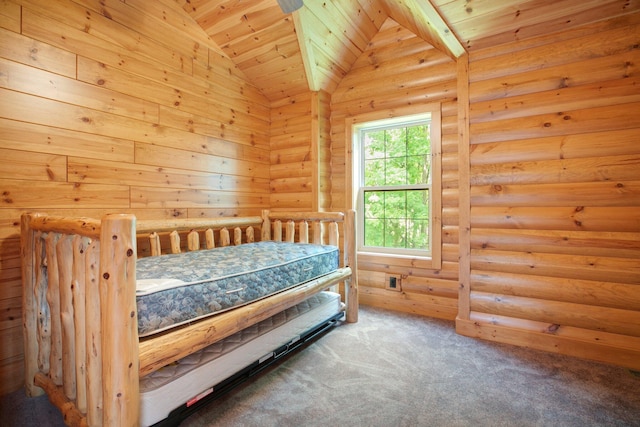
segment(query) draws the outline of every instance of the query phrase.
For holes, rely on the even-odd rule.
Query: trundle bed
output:
[[[130,426],[172,423],[215,395],[236,384],[336,323],[344,315],[347,322],[356,322],[358,314],[354,213],[271,213],[265,210],[261,216],[205,219],[139,220],[128,214],[105,215],[101,220],[50,216],[42,214],[23,214],[21,221],[26,391],[31,397],[46,392],[70,425]],[[344,303],[335,291],[343,284]]]

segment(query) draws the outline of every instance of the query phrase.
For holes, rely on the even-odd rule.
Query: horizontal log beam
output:
[[[86,418],[76,407],[73,401],[69,400],[66,396],[61,386],[55,385],[51,379],[44,374],[37,372],[34,379],[35,384],[45,390],[52,404],[54,404],[61,412],[66,425],[81,427],[87,427],[88,423]]]
[[[165,230],[188,231],[201,229],[205,230],[210,228],[214,229],[228,227],[226,228],[257,226],[262,225],[262,218],[258,216],[251,217],[229,217],[214,219],[196,219],[138,220],[136,226],[136,234],[142,234],[149,233],[160,230]]]
[[[269,211],[269,218],[272,220],[282,220],[280,221],[288,220],[299,221],[303,220],[310,221],[333,221],[340,222],[344,221],[344,214],[340,212],[289,212]]]
[[[469,320],[456,319],[456,332],[462,335],[540,350],[578,357],[640,370],[640,342],[638,338],[561,326],[555,331],[548,331],[549,324],[530,321],[518,322],[514,324],[500,324],[501,320],[495,316],[485,317],[472,312]]]
[[[567,302],[555,301],[496,294],[472,291],[470,295],[470,307],[471,311],[542,322],[557,325],[570,326],[587,330],[594,330],[611,333],[636,337],[640,337],[640,312],[636,311],[594,306]]]
[[[471,270],[471,289],[480,292],[547,300],[568,302],[587,305],[640,311],[640,292],[638,292],[638,285],[617,283],[603,281],[580,279],[571,279],[555,277]]]
[[[54,232],[64,234],[73,234],[98,239],[100,235],[101,226],[100,221],[90,218],[65,217],[61,216],[48,216],[37,214],[31,214],[30,226],[33,231]]]

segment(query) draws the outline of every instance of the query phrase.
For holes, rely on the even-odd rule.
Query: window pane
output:
[[[393,129],[364,131],[360,134],[364,139],[363,146],[365,165],[363,173],[363,182],[365,186],[425,184],[429,182],[430,162],[430,148],[429,125],[416,125],[407,127],[403,126]]]
[[[365,159],[380,158],[386,157],[385,140],[385,131],[369,131],[363,133],[364,145],[364,153]]]
[[[387,218],[392,217],[406,217],[406,191],[385,191],[385,208],[384,210]]]
[[[414,126],[407,128],[407,140],[409,141],[407,145],[407,155],[424,155],[430,153],[430,148],[429,125],[420,125],[418,126]]]
[[[367,246],[384,247],[384,221],[376,219],[365,218],[364,223],[364,231],[365,241]]]
[[[427,155],[418,155],[416,156],[411,156],[406,158],[406,172],[407,176],[406,183],[409,184],[429,184],[429,169],[430,165],[427,160],[429,160]]]
[[[396,248],[428,249],[428,190],[394,190],[392,191],[364,191],[364,211],[365,216],[364,227],[365,246]]]
[[[385,179],[386,159],[371,159],[369,160],[365,160],[365,166],[364,186],[380,186],[385,185]]]
[[[406,128],[402,127],[403,128],[390,129],[386,131],[386,157],[404,157],[407,153],[407,149]]]
[[[365,191],[364,196],[364,212],[365,218],[370,218],[375,219],[380,218],[384,218],[384,191]]]
[[[395,157],[386,159],[384,172],[385,176],[384,185],[404,185],[407,183],[406,174],[406,157]]]
[[[415,220],[413,221],[408,221],[407,228],[408,237],[407,238],[407,248],[416,249],[421,249],[429,247],[429,233],[428,235],[429,227],[428,220]]]
[[[407,217],[416,219],[420,219],[425,220],[429,219],[428,190],[412,190],[407,192]]]
[[[385,221],[384,244],[383,247],[394,248],[406,248],[406,220],[403,218],[387,218]]]

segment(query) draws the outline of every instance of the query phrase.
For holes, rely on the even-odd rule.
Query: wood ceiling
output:
[[[180,4],[258,89],[272,102],[310,90],[322,90],[332,93],[357,59],[367,48],[370,41],[385,23],[396,22],[453,58],[475,50],[530,37],[563,30],[640,10],[640,0],[304,0],[305,6],[291,14],[284,14],[275,0],[174,0]]]

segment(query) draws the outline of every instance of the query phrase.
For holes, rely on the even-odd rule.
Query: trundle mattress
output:
[[[136,269],[138,322],[139,336],[143,337],[267,297],[280,291],[297,286],[336,270],[339,265],[339,250],[336,246],[266,241],[177,254],[172,254],[138,259]]]
[[[141,425],[148,426],[167,418],[172,410],[184,404],[199,395],[213,391],[213,386],[233,375],[252,363],[270,358],[278,348],[292,341],[298,336],[342,311],[342,306],[339,293],[325,291],[314,295],[299,304],[226,338],[140,379],[141,407]]]

